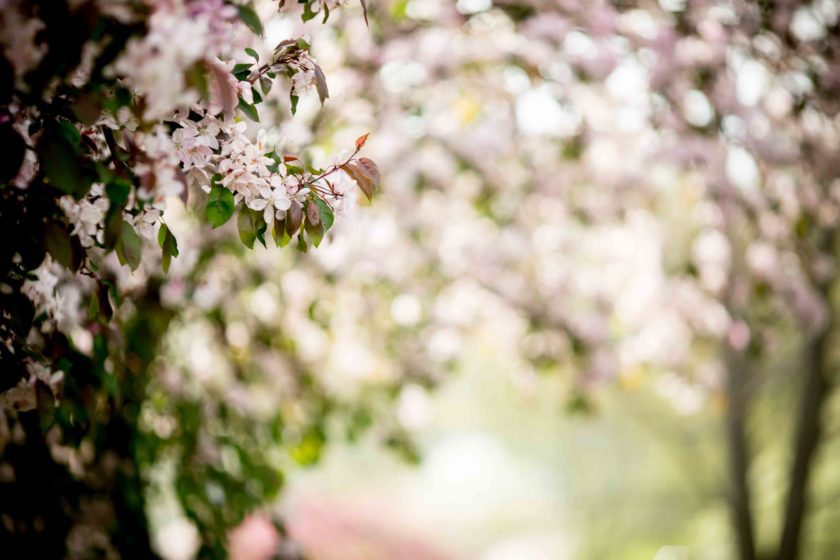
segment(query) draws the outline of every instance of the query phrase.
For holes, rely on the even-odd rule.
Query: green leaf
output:
[[[302,233],[298,237],[296,248],[299,252],[306,253],[308,249],[306,242]]]
[[[161,264],[163,273],[166,275],[171,265],[172,253],[172,236],[167,236],[163,244],[161,253],[162,257]]]
[[[202,99],[207,99],[209,95],[209,87],[207,75],[207,70],[203,62],[200,61],[192,65],[187,71],[186,75],[188,84],[196,90],[200,95]]]
[[[48,182],[64,192],[72,195],[77,199],[82,198],[88,191],[94,179],[93,169],[90,161],[78,155],[78,145],[73,143],[73,133],[63,124],[58,127],[50,127],[45,133],[43,138],[38,147],[40,163]],[[72,130],[76,129],[71,125]]]
[[[312,10],[312,4],[315,2],[308,2],[304,5],[304,9],[302,13],[302,21],[306,22],[316,17],[317,13]]]
[[[263,34],[263,30],[261,22],[255,11],[249,6],[237,6],[239,18],[245,24],[255,33],[260,36]]]
[[[263,99],[258,90],[255,86],[252,86],[252,94],[254,102],[253,104],[256,105],[262,102],[264,100]]]
[[[101,100],[105,110],[115,113],[122,107],[130,105],[133,101],[133,97],[131,91],[124,87],[113,87],[115,88],[103,91]]]
[[[124,208],[127,202],[131,187],[131,182],[125,179],[118,177],[114,177],[106,186],[106,195],[114,206],[120,208]]]
[[[247,79],[251,72],[251,68],[253,65],[253,63],[239,63],[234,66],[232,72],[235,77],[240,81],[243,81]]]
[[[259,81],[261,91],[263,95],[267,95],[270,91],[272,87],[273,83],[272,81],[264,76],[260,76]]]
[[[122,218],[122,210],[111,204],[105,218],[104,239],[104,243],[107,250],[109,251],[115,248],[118,242],[120,236],[123,219]]]
[[[240,239],[249,249],[253,249],[255,241],[259,239],[264,246],[265,244],[264,233],[268,226],[262,218],[262,212],[252,210],[243,205],[239,212],[237,222]]]
[[[332,226],[334,222],[334,213],[332,209],[326,202],[319,198],[315,200],[320,214],[321,223],[323,224],[324,232],[326,234]]]
[[[324,236],[324,230],[322,224],[312,225],[307,222],[305,225],[305,230],[308,237],[310,241],[316,248],[320,246]]]
[[[257,109],[253,105],[249,104],[240,96],[239,99],[239,103],[238,107],[248,118],[255,122],[259,122],[259,115]]]
[[[275,220],[273,229],[272,234],[275,241],[276,246],[281,248],[287,246],[291,239],[291,237],[286,229],[285,219],[283,220]]]
[[[320,208],[315,203],[309,202],[306,208],[306,219],[304,224],[304,228],[312,243],[317,249],[323,239],[325,231],[320,216]]]
[[[50,223],[45,227],[44,242],[45,248],[56,261],[69,269],[72,258],[72,248],[70,236],[65,229],[54,223]]]
[[[259,56],[257,52],[253,49],[249,47],[250,48],[245,48],[245,52],[255,59],[255,60],[258,64],[259,61]]]
[[[71,107],[72,112],[80,122],[86,125],[92,125],[95,123],[102,111],[102,106],[101,97],[99,93],[95,91],[86,91],[81,93]]]
[[[290,95],[291,105],[291,112],[293,116],[296,112],[297,106],[298,105],[299,97],[294,95]]]
[[[286,163],[284,165],[288,174],[297,175],[301,175],[305,173],[304,168],[296,165]]]
[[[141,262],[142,250],[142,245],[140,237],[131,225],[127,222],[123,221],[121,227],[120,235],[116,247],[116,251],[121,264],[129,266],[132,271],[136,270]]]
[[[205,216],[208,222],[215,228],[220,226],[227,222],[233,214],[235,205],[233,193],[226,188],[218,184],[214,180],[209,195],[207,204],[205,210]]]
[[[58,224],[53,222],[48,224],[45,229],[45,239],[44,237],[45,248],[56,261],[65,267],[73,271],[77,271],[81,263],[81,259],[82,255],[81,246],[74,242],[70,234],[62,227]]]
[[[88,320],[93,321],[100,319],[100,311],[99,300],[97,292],[93,291],[91,295],[90,302],[88,306]]]
[[[35,381],[36,404],[39,415],[41,428],[44,433],[53,425],[55,419],[55,413],[56,409],[55,398],[52,391],[48,385],[39,379]]]
[[[166,224],[162,224],[158,232],[157,239],[159,246],[162,248],[169,230]]]
[[[81,134],[74,124],[69,121],[61,118],[58,123],[60,133],[69,144],[77,148],[81,140]]]
[[[263,217],[263,213],[259,212],[255,218],[255,225],[257,233],[257,240],[264,246],[262,247],[267,247],[265,236],[267,229],[267,224]]]
[[[179,253],[177,246],[177,240],[166,225],[162,224],[158,234],[158,242],[162,251],[162,269],[165,275],[167,274],[171,264],[172,257],[177,257]]]
[[[267,169],[272,173],[277,173],[280,163],[281,165],[282,159],[273,151],[266,154],[265,155],[273,160],[273,163],[267,165]]]

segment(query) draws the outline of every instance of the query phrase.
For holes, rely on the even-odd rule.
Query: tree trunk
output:
[[[729,348],[727,356],[727,392],[728,402],[726,420],[730,486],[730,511],[735,532],[739,560],[756,560],[755,548],[753,518],[750,499],[749,472],[749,450],[746,432],[746,416],[748,401],[745,357],[741,351]]]
[[[794,442],[794,455],[790,478],[790,485],[785,510],[784,523],[777,556],[777,560],[795,560],[799,557],[800,544],[808,502],[808,485],[815,456],[821,441],[823,429],[822,418],[823,406],[830,392],[826,351],[827,343],[831,330],[830,325],[809,341],[807,351],[807,365],[802,393]]]

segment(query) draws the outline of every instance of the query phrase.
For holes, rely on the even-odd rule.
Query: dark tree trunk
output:
[[[730,509],[736,541],[739,560],[755,560],[756,556],[749,481],[749,465],[750,461],[748,441],[746,430],[746,417],[748,402],[746,376],[747,372],[746,359],[742,352],[729,348],[727,358],[727,393],[728,401],[726,421],[730,487]]]
[[[785,510],[784,523],[777,558],[781,560],[796,560],[799,556],[801,540],[808,503],[808,485],[815,457],[822,439],[823,431],[822,416],[824,405],[830,392],[830,386],[826,353],[828,339],[831,331],[831,327],[827,327],[809,341],[807,348],[807,362],[794,441],[794,454],[790,477],[790,483]]]

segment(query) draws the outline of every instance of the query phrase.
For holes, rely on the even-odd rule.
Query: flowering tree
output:
[[[288,110],[294,115],[300,96],[313,89],[323,103],[329,96],[326,79],[304,38],[285,39],[265,56],[260,18],[249,4],[214,0],[186,2],[3,2],[2,7],[2,91],[0,95],[0,134],[4,151],[0,192],[1,225],[9,240],[3,252],[0,400],[2,404],[2,547],[8,551],[26,551],[39,557],[152,556],[144,507],[149,475],[144,466],[162,459],[168,438],[146,407],[151,366],[175,309],[160,298],[161,272],[166,275],[181,250],[167,221],[166,201],[180,198],[203,215],[207,228],[219,228],[235,216],[240,241],[249,249],[273,239],[278,248],[294,242],[301,252],[318,245],[353,198],[355,185],[370,199],[380,178],[374,162],[359,156],[367,136],[358,138],[351,154],[319,169],[306,153],[280,153],[266,142],[264,130],[254,135],[246,121],[260,122],[260,106],[280,103],[277,93],[289,81]],[[277,493],[283,479],[251,446],[260,446],[260,434],[236,443],[240,476],[227,476],[195,426],[187,424],[202,404],[192,401],[180,408],[178,440],[183,460],[176,483],[183,507],[200,531],[203,557],[222,557],[225,532],[252,509]],[[329,405],[312,382],[295,394],[299,403],[320,409],[305,417],[309,424],[325,421]],[[302,3],[302,20],[322,15],[325,22],[336,2],[314,0]],[[201,468],[188,457],[202,454]]]
[[[835,2],[660,2],[459,2],[454,5],[431,0],[377,5],[381,45],[352,33],[345,39],[355,46],[343,62],[356,71],[359,105],[339,117],[356,124],[375,118],[380,154],[388,170],[389,197],[372,211],[381,221],[353,229],[360,239],[379,234],[380,246],[366,247],[343,237],[329,250],[372,259],[385,252],[405,255],[410,273],[382,268],[376,278],[400,296],[393,300],[392,317],[416,329],[412,368],[439,371],[481,338],[509,363],[517,386],[533,387],[536,372],[555,371],[567,379],[570,410],[589,410],[598,402],[598,387],[613,379],[630,388],[648,379],[687,415],[716,402],[725,403],[729,461],[727,499],[732,515],[733,539],[742,558],[756,558],[765,547],[772,558],[817,555],[819,534],[803,529],[810,495],[820,488],[811,476],[826,430],[826,404],[832,386],[831,343],[834,334],[835,232],[837,221],[837,6]],[[802,399],[790,424],[798,425],[790,441],[753,439],[754,401],[771,390],[779,363],[789,363]],[[766,447],[789,445],[791,460],[779,509],[781,531],[765,530],[776,511],[755,508],[773,499],[756,493],[751,458]],[[402,328],[385,325],[382,337],[406,342]]]
[[[144,499],[151,491],[171,485],[207,556],[221,556],[225,531],[279,490],[286,465],[316,461],[333,422],[352,437],[375,418],[381,439],[412,456],[404,431],[415,423],[414,399],[473,349],[491,350],[521,391],[534,391],[540,373],[561,375],[567,409],[582,413],[598,406],[598,389],[613,381],[628,389],[649,382],[684,415],[724,404],[729,452],[727,501],[739,557],[753,560],[763,547],[780,559],[817,555],[818,537],[803,529],[834,371],[831,350],[836,310],[831,294],[836,277],[838,21],[836,2],[601,2],[392,0],[371,5],[370,19],[349,20],[320,41],[286,40],[265,50],[257,39],[261,21],[246,5],[215,3],[3,5],[3,43],[11,89],[5,93],[2,133],[11,156],[3,160],[2,228],[7,228],[3,298],[4,407],[3,456],[3,538],[48,556],[102,549],[108,555],[149,555]],[[776,513],[758,508],[750,457],[762,447],[781,444],[751,439],[752,403],[769,390],[778,363],[789,364],[803,394],[778,536],[754,522]],[[349,130],[377,130],[367,146],[387,170],[388,193],[313,254],[262,252],[256,243],[316,245],[352,199],[353,182],[369,197],[379,179],[375,165],[355,154],[326,163],[335,146],[362,149]],[[330,1],[301,5],[306,21],[336,14]],[[310,51],[344,86],[329,91]],[[306,88],[329,102],[317,115],[306,107]],[[283,124],[260,135],[252,119]],[[237,241],[219,226],[236,215]],[[396,419],[381,405],[398,396]],[[313,156],[294,145],[313,142]],[[290,77],[290,95],[277,93]]]

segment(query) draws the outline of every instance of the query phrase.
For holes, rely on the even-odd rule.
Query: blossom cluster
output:
[[[114,73],[123,78],[134,91],[143,96],[145,103],[143,118],[150,121],[169,117],[174,110],[199,101],[200,91],[189,84],[187,71],[195,65],[208,62],[232,53],[225,51],[235,44],[234,37],[238,21],[235,7],[218,0],[185,4],[180,2],[158,4],[148,19],[148,31],[144,36],[132,38],[114,65]]]
[[[88,145],[92,159],[104,166],[81,197],[73,191],[57,200],[70,227],[69,235],[78,240],[85,255],[83,261],[98,261],[116,246],[120,259],[135,269],[140,262],[132,254],[140,250],[132,239],[127,258],[113,232],[122,223],[152,242],[160,229],[168,197],[185,197],[192,184],[209,193],[215,184],[232,193],[233,208],[227,208],[222,223],[240,206],[261,213],[268,227],[286,218],[287,211],[293,211],[295,228],[285,226],[290,238],[307,223],[321,228],[314,241],[316,245],[325,232],[320,213],[304,213],[309,203],[319,199],[331,225],[335,209],[346,207],[345,197],[351,195],[350,182],[362,180],[365,192],[371,195],[370,172],[365,178],[353,173],[355,154],[322,171],[310,167],[294,155],[279,155],[266,145],[264,129],[254,138],[242,115],[258,121],[257,107],[280,74],[289,76],[293,112],[299,96],[313,87],[323,102],[328,96],[323,72],[309,53],[309,42],[300,38],[283,41],[276,47],[271,62],[251,71],[251,64],[234,64],[233,57],[245,50],[250,52],[252,18],[242,16],[241,8],[216,0],[193,2],[168,2],[153,5],[145,22],[147,32],[129,37],[124,50],[103,72],[118,89],[125,88],[128,102],[100,112],[92,122],[71,124],[69,136]],[[13,182],[20,188],[26,188],[42,166],[29,150]],[[31,143],[28,131],[35,115],[22,106],[11,105],[15,129]],[[32,35],[22,31],[38,26],[27,24],[9,31],[9,51],[12,56]],[[127,8],[113,16],[132,24],[143,16]],[[16,21],[23,16],[11,6],[3,18]],[[86,72],[73,75],[76,84],[91,76],[90,61]],[[87,95],[94,107],[107,104],[92,92]],[[103,48],[93,43],[85,52],[94,53]],[[96,263],[85,262],[86,270],[96,269]],[[26,59],[24,67],[30,67],[38,61]],[[122,180],[120,189],[108,183]],[[133,177],[138,188],[129,188]],[[39,299],[39,310],[46,311]]]
[[[260,115],[285,105],[284,121],[310,89],[323,104],[329,96],[326,80],[306,38],[267,42],[259,13],[266,4],[224,0],[175,0],[136,2],[0,2],[0,70],[0,140],[5,148],[0,170],[0,227],[11,242],[0,256],[0,370],[0,444],[3,493],[14,492],[8,503],[30,503],[26,481],[5,474],[32,470],[32,454],[9,452],[15,465],[6,464],[7,446],[50,448],[33,470],[69,476],[68,492],[54,497],[68,504],[81,502],[73,492],[85,490],[84,506],[70,510],[39,503],[30,518],[0,507],[27,536],[39,532],[44,549],[34,553],[44,557],[84,557],[95,549],[114,555],[153,557],[146,535],[131,535],[130,546],[103,524],[93,529],[85,507],[110,508],[135,482],[135,496],[143,495],[138,466],[152,456],[145,454],[155,437],[142,433],[135,414],[145,400],[155,352],[174,314],[160,304],[162,286],[179,286],[178,276],[199,260],[193,251],[167,280],[173,260],[181,254],[170,219],[185,210],[204,219],[208,231],[234,219],[239,239],[250,249],[270,232],[279,248],[296,239],[299,252],[320,244],[339,215],[352,205],[356,187],[370,198],[380,181],[375,163],[359,156],[367,136],[357,139],[353,153],[319,169],[328,156],[291,142],[260,123]],[[204,519],[203,531],[217,558],[223,556],[223,535],[230,519]],[[338,6],[335,0],[309,0],[301,5],[304,21]],[[258,504],[278,491],[278,480],[273,471],[260,484],[253,501]],[[145,517],[144,505],[134,500],[132,516]],[[225,231],[195,234],[225,240]],[[103,433],[124,433],[119,442]],[[316,387],[305,398],[318,399]],[[179,496],[185,504],[195,496]]]
[[[338,159],[325,170],[310,166],[305,155],[280,154],[266,144],[264,128],[254,132],[245,119],[259,121],[258,105],[268,98],[274,82],[288,77],[293,111],[304,92],[315,88],[322,103],[329,96],[323,72],[310,53],[308,39],[285,39],[274,49],[272,59],[262,66],[239,62],[244,55],[258,59],[253,38],[263,30],[253,9],[217,0],[181,1],[149,4],[148,10],[126,5],[101,7],[104,25],[116,26],[120,39],[97,40],[95,35],[80,47],[80,65],[69,69],[70,91],[39,79],[34,69],[51,61],[36,34],[45,25],[36,12],[27,12],[15,3],[2,4],[3,47],[21,91],[40,87],[44,103],[60,103],[73,109],[45,129],[38,110],[15,98],[2,111],[0,122],[21,145],[37,149],[22,149],[20,161],[8,178],[15,187],[36,197],[35,180],[58,188],[54,213],[45,218],[47,259],[36,270],[19,272],[27,280],[20,290],[34,307],[38,330],[70,332],[83,324],[89,314],[110,314],[107,293],[97,279],[99,271],[109,269],[108,256],[115,252],[120,263],[136,270],[140,265],[144,245],[160,244],[165,273],[178,251],[173,232],[165,225],[166,201],[177,196],[186,201],[189,191],[209,193],[206,216],[212,227],[219,227],[235,213],[261,215],[261,224],[239,217],[240,238],[250,247],[269,227],[281,246],[299,234],[298,249],[319,244],[337,215],[352,204],[354,182],[370,197],[379,176],[372,161],[355,158],[364,143],[361,139],[351,157]],[[60,276],[62,285],[77,284],[74,297],[67,301],[58,287]],[[3,333],[5,344],[17,349],[14,337]],[[313,7],[317,11],[337,6],[336,1]],[[93,298],[89,313],[82,312],[88,298]],[[110,53],[119,42],[124,40],[124,49]],[[72,9],[60,17],[77,17]]]

